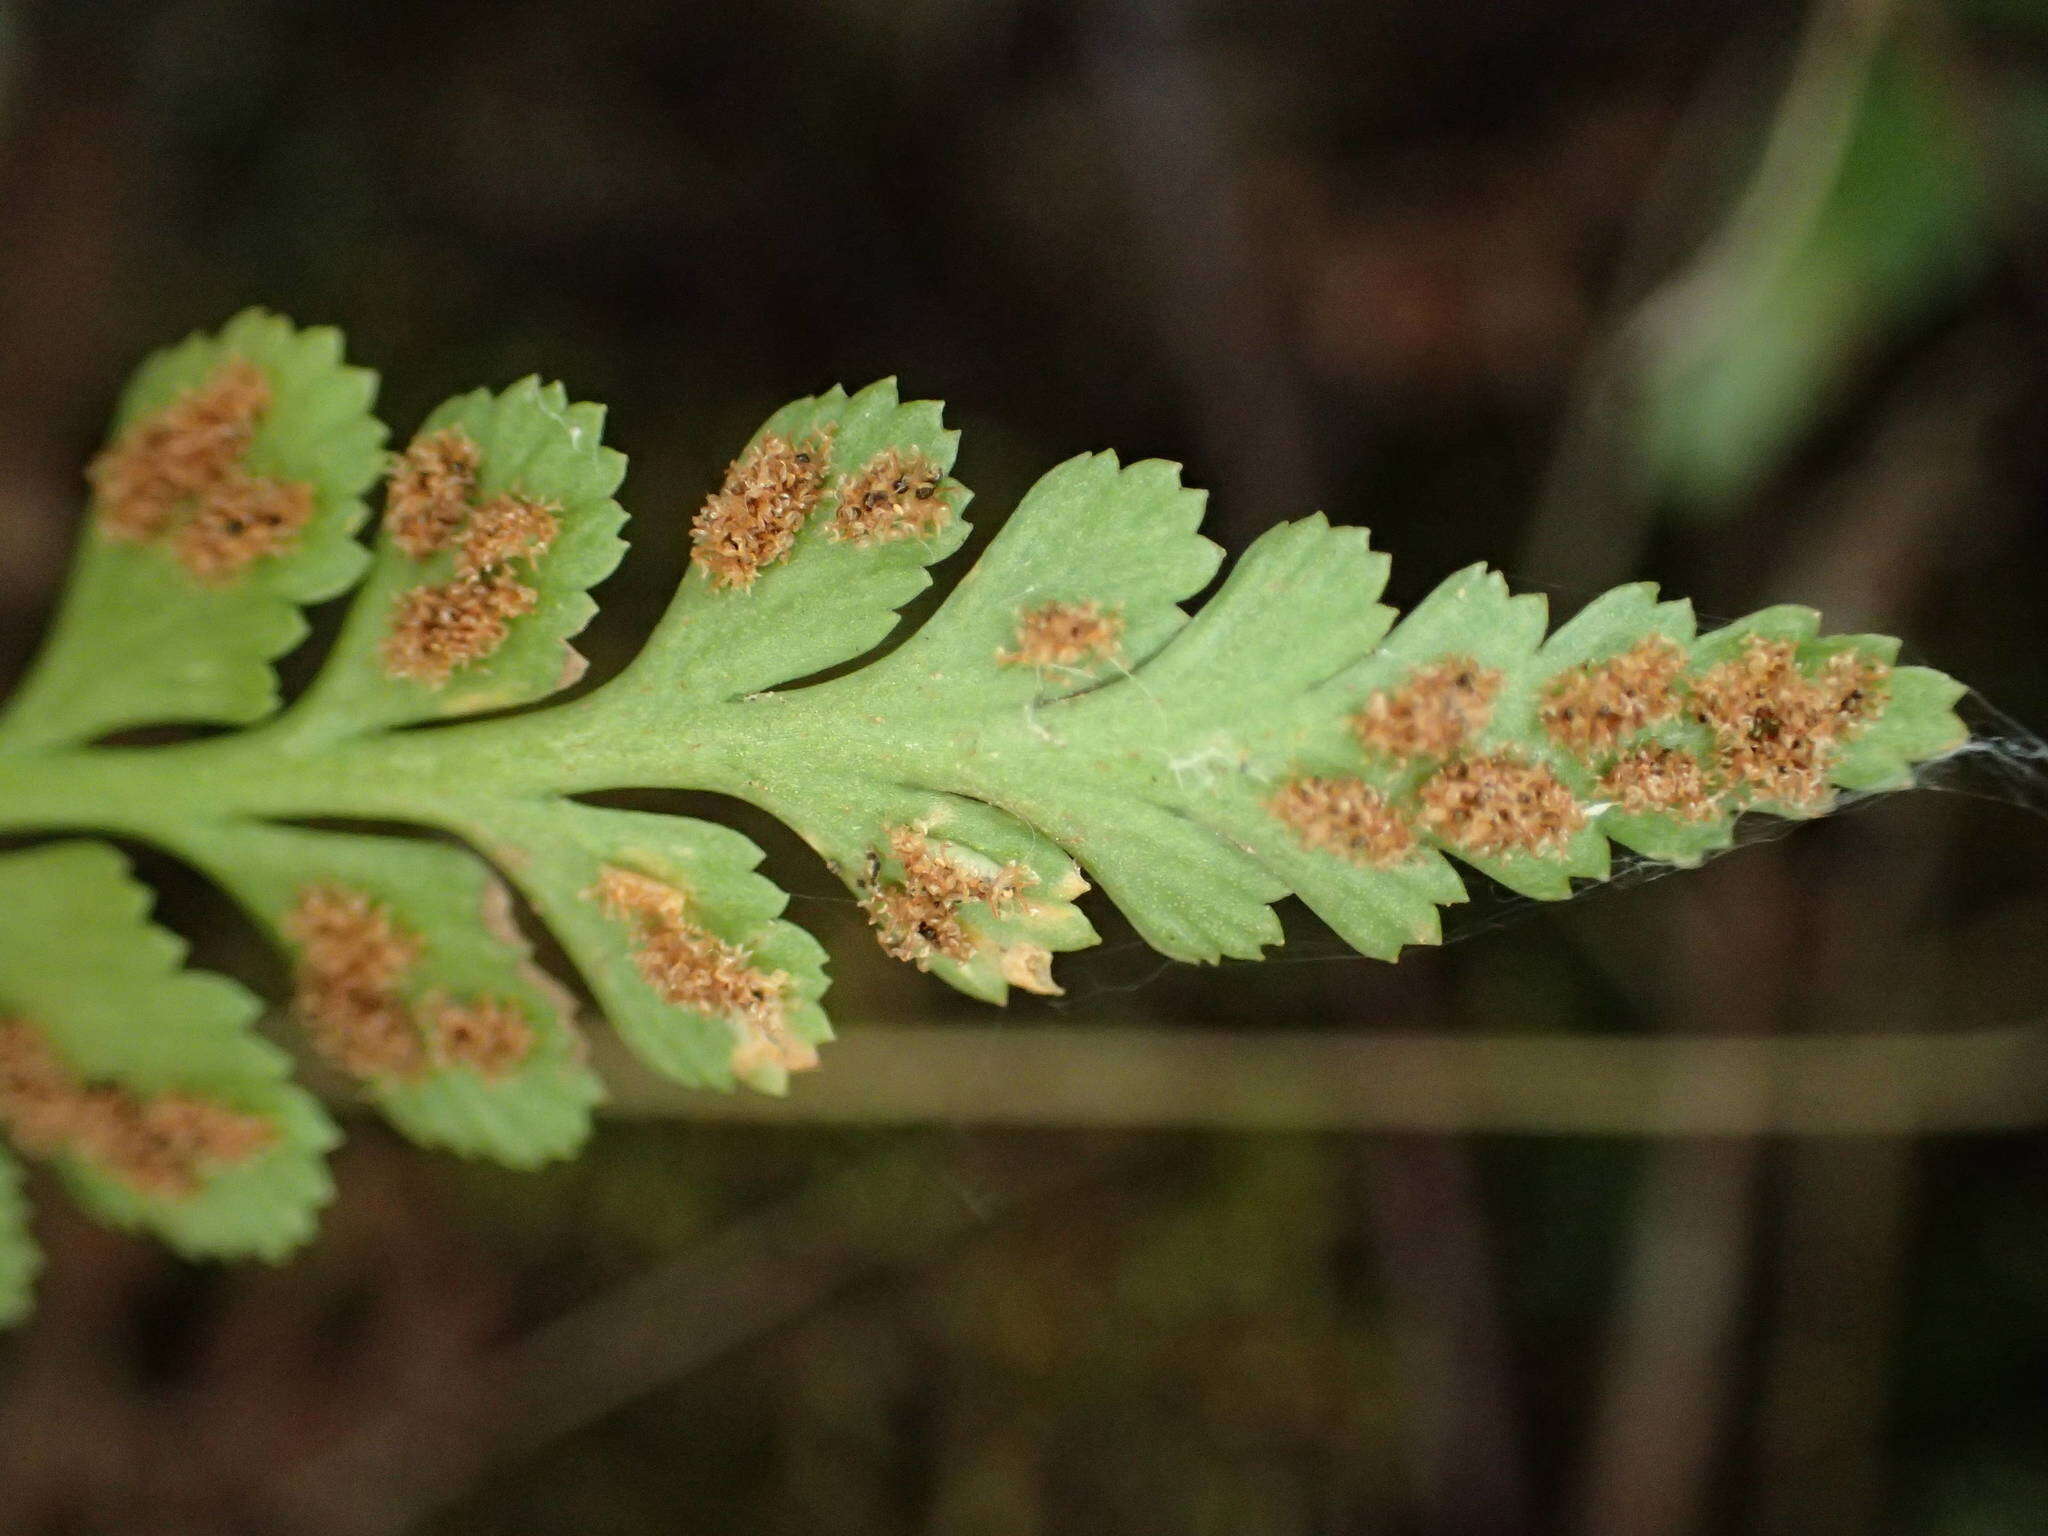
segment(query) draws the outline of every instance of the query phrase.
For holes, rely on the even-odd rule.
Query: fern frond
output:
[[[1196,532],[1202,498],[1180,487],[1173,466],[1096,455],[1063,465],[1040,481],[934,618],[877,663],[824,684],[728,701],[724,709],[626,684],[592,702],[615,737],[660,721],[689,757],[635,754],[633,780],[710,787],[753,800],[803,832],[869,908],[886,948],[977,994],[999,999],[1008,983],[1051,989],[1045,959],[1092,937],[1070,903],[1086,871],[1159,950],[1182,960],[1253,959],[1282,936],[1272,902],[1295,893],[1362,952],[1383,958],[1440,936],[1438,909],[1465,897],[1452,858],[1527,896],[1553,901],[1608,873],[1610,838],[1650,857],[1688,865],[1729,842],[1739,814],[1818,815],[1842,788],[1896,787],[1916,762],[1962,742],[1953,682],[1919,668],[1893,669],[1896,643],[1876,637],[1821,638],[1811,611],[1781,607],[1697,637],[1688,607],[1634,584],[1601,598],[1546,640],[1547,603],[1479,567],[1447,580],[1398,623],[1378,600],[1388,568],[1363,531],[1309,519],[1270,530],[1191,621],[1179,606],[1212,576],[1219,552]],[[800,580],[800,561],[761,571],[746,600],[774,601],[778,583]]]
[[[1741,815],[1818,816],[1843,793],[1890,789],[1966,739],[1952,679],[1897,662],[1894,640],[1823,634],[1811,610],[1782,606],[1700,635],[1687,604],[1625,585],[1549,632],[1547,603],[1479,566],[1452,576],[1402,617],[1380,601],[1389,566],[1363,531],[1314,517],[1270,529],[1191,614],[1222,560],[1175,465],[1086,454],[1040,479],[931,618],[886,651],[903,607],[968,536],[956,441],[933,403],[900,401],[892,382],[797,402],[763,424],[686,527],[690,573],[636,662],[586,697],[545,705],[582,670],[570,643],[595,610],[588,591],[620,558],[622,456],[602,444],[602,410],[533,380],[448,401],[391,462],[374,551],[350,538],[382,431],[366,416],[369,376],[340,365],[338,341],[253,312],[148,364],[121,409],[71,598],[47,657],[0,730],[0,832],[106,829],[163,846],[218,880],[285,954],[308,1046],[416,1141],[526,1167],[576,1150],[598,1097],[569,993],[535,966],[511,891],[555,937],[627,1044],[654,1069],[687,1084],[782,1093],[827,1042],[824,957],[736,831],[687,818],[600,808],[577,797],[630,787],[720,791],[791,825],[849,886],[886,952],[982,999],[1056,990],[1054,957],[1097,941],[1079,900],[1093,882],[1159,951],[1182,960],[1254,959],[1283,938],[1274,903],[1293,894],[1367,956],[1434,941],[1470,870],[1543,901],[1608,875],[1612,845],[1684,866],[1728,845]],[[194,1253],[277,1253],[302,1238],[323,1195],[328,1123],[250,1026],[256,1003],[229,981],[184,972],[111,848],[72,843],[0,857],[0,1118],[18,1149],[50,1160],[88,1206]],[[276,707],[268,661],[301,633],[298,604],[334,594],[364,575],[342,633],[306,695],[263,728],[140,749],[85,744],[124,726],[257,721]],[[17,1308],[33,1264],[11,1164],[0,1163],[0,1315]]]

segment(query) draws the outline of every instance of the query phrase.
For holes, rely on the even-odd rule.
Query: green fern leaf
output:
[[[314,689],[293,714],[297,728],[355,731],[511,707],[544,698],[580,677],[584,660],[567,644],[597,610],[586,591],[614,569],[626,546],[618,536],[626,514],[612,497],[626,473],[624,456],[602,445],[603,408],[569,401],[563,387],[529,378],[496,395],[480,390],[448,401],[431,414],[392,468],[374,560],[341,639]]]
[[[899,403],[893,381],[884,380],[847,397],[841,389],[794,403],[773,415],[754,436],[695,519],[690,573],[634,675],[639,685],[684,689],[692,698],[733,698],[814,674],[865,653],[890,633],[899,607],[930,585],[926,566],[956,550],[969,531],[961,515],[971,494],[950,476],[959,434],[945,430],[935,402]]]
[[[295,976],[294,1012],[321,1057],[378,1105],[397,1127],[423,1144],[528,1167],[573,1153],[584,1141],[600,1087],[585,1061],[569,994],[534,964],[505,889],[485,863],[464,849],[441,843],[289,827],[242,824],[204,828],[180,849],[231,893],[290,958]]]
[[[44,655],[0,722],[0,742],[17,747],[73,744],[128,727],[169,723],[249,724],[274,711],[279,697],[269,662],[297,644],[307,630],[298,608],[344,592],[362,572],[366,554],[354,536],[366,512],[362,497],[379,470],[384,429],[370,412],[377,377],[342,362],[342,337],[332,329],[297,330],[276,316],[250,309],[213,336],[196,336],[149,359],[120,401],[107,450],[94,463],[92,511],[64,604]]]
[[[21,1152],[49,1160],[80,1203],[114,1225],[145,1229],[191,1257],[279,1257],[306,1240],[331,1190],[321,1157],[337,1137],[319,1103],[288,1082],[290,1060],[253,1031],[259,1000],[225,977],[180,969],[183,943],[147,922],[148,892],[128,876],[122,856],[102,843],[65,843],[0,857],[0,1064],[0,1125]]]
[[[629,788],[709,791],[743,798],[789,824],[847,884],[887,953],[981,999],[1055,990],[1054,957],[1097,941],[1078,900],[1094,882],[1157,950],[1182,960],[1254,959],[1283,938],[1274,903],[1296,895],[1360,952],[1385,959],[1441,937],[1441,909],[1466,898],[1462,866],[1532,898],[1556,901],[1609,872],[1613,845],[1681,865],[1728,845],[1741,815],[1817,816],[1845,793],[1892,789],[1965,739],[1953,680],[1897,661],[1893,640],[1823,634],[1811,610],[1780,606],[1701,636],[1686,605],[1630,584],[1548,633],[1548,605],[1480,566],[1453,575],[1401,618],[1380,601],[1389,565],[1363,532],[1313,517],[1266,532],[1193,613],[1221,560],[1174,465],[1088,454],[1045,475],[925,624],[886,651],[902,608],[968,536],[952,431],[888,382],[797,402],[766,422],[693,518],[689,575],[637,661],[588,696],[531,709],[574,681],[590,589],[619,559],[621,457],[601,443],[602,411],[532,380],[444,404],[393,463],[374,553],[347,539],[376,431],[330,337],[252,315],[145,368],[97,478],[102,502],[59,639],[0,739],[0,833],[105,828],[167,848],[219,881],[284,952],[311,1048],[420,1143],[528,1167],[577,1149],[599,1096],[566,991],[535,967],[508,891],[521,893],[639,1058],[684,1084],[783,1092],[828,1041],[823,950],[791,922],[746,837],[700,820],[595,806],[578,797]],[[198,1253],[276,1253],[302,1237],[321,1195],[328,1124],[249,1027],[254,1001],[224,979],[185,973],[110,848],[66,844],[0,858],[0,1111],[96,1211]],[[362,568],[368,575],[315,684],[264,728],[142,749],[77,744],[125,723],[252,720],[271,709],[268,660],[298,632],[297,602],[333,594]],[[297,476],[308,516],[219,581],[205,487],[240,476]],[[10,1165],[0,1165],[0,1311],[15,1307],[34,1263]],[[153,540],[109,537],[107,504],[159,515]],[[187,1150],[168,1174],[143,1127]],[[128,614],[157,601],[163,628]]]
[[[1833,789],[1899,783],[1911,764],[1963,740],[1948,680],[1890,665],[1895,646],[1858,636],[1821,640],[1807,610],[1770,610],[1696,642],[1689,609],[1636,585],[1611,593],[1545,640],[1547,605],[1478,567],[1447,580],[1396,625],[1376,601],[1386,570],[1361,531],[1308,520],[1266,534],[1192,622],[1178,605],[1210,579],[1217,552],[1195,532],[1201,504],[1163,463],[1120,468],[1107,454],[1066,464],[1039,483],[931,622],[882,660],[831,682],[704,707],[692,698],[631,693],[593,700],[600,730],[690,741],[688,755],[638,754],[632,780],[715,788],[753,800],[800,829],[869,904],[886,947],[981,995],[1000,995],[991,978],[1043,973],[1044,952],[1088,941],[1061,906],[1092,875],[1154,946],[1179,959],[1254,958],[1282,936],[1272,902],[1294,892],[1364,952],[1384,957],[1439,936],[1438,907],[1464,898],[1451,858],[1533,899],[1558,900],[1610,870],[1610,837],[1653,857],[1689,864],[1727,842],[1742,810],[1811,816],[1831,805]],[[1802,714],[1776,756],[1738,740],[1754,708]],[[761,602],[804,578],[801,549],[730,599]],[[934,855],[907,881],[898,856],[908,844]],[[972,833],[956,833],[959,806],[974,806]]]
[[[761,853],[748,839],[724,827],[684,818],[557,803],[502,807],[487,846],[561,941],[625,1042],[650,1068],[688,1083],[728,1087],[737,1080],[771,1093],[785,1090],[789,1072],[816,1064],[816,1046],[831,1037],[819,999],[825,988],[824,951],[807,932],[779,918],[788,898],[773,884],[751,872]]]

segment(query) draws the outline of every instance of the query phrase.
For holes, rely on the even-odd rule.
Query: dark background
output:
[[[1565,612],[1613,581],[1652,575],[1714,617],[1809,600],[1838,628],[1887,630],[2022,721],[2048,722],[2044,427],[2048,18],[2032,1],[1641,4],[1618,0],[834,1],[747,4],[53,3],[0,4],[0,678],[17,673],[55,596],[87,458],[125,370],[147,350],[255,302],[346,329],[399,435],[446,394],[539,371],[610,405],[638,541],[587,643],[600,675],[623,662],[682,568],[686,520],[738,443],[783,399],[888,373],[948,405],[985,526],[1046,466],[1087,448],[1175,458],[1216,494],[1210,531],[1230,548],[1313,507],[1373,528],[1404,604],[1463,562],[1489,558]],[[359,1118],[324,1237],[282,1271],[201,1271],[83,1225],[40,1185],[41,1311],[0,1347],[0,1532],[1327,1532],[2019,1536],[2048,1529],[2048,1140],[2021,1083],[1999,1124],[1934,1136],[1487,1135],[1455,1116],[1420,1130],[1071,1129],[1053,1101],[1040,1128],[806,1125],[803,1089],[773,1125],[710,1123],[682,1110],[611,1125],[576,1166],[524,1177],[421,1155]],[[1006,1028],[1406,1031],[1446,1037],[1941,1034],[2048,1019],[2040,769],[1988,753],[1936,772],[1947,793],[1894,796],[1709,866],[1543,911],[1482,893],[1443,951],[1376,966],[1295,915],[1285,965],[1165,967],[1123,937],[1063,963],[1069,998],[1013,1007]],[[850,906],[783,832],[741,814],[833,953],[841,1033],[995,1018],[878,955]],[[276,979],[222,904],[161,859],[164,910],[207,961]]]

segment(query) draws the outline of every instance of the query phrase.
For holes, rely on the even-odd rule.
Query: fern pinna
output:
[[[560,941],[613,1026],[652,1068],[690,1085],[782,1092],[829,1038],[822,949],[789,921],[747,838],[705,821],[598,807],[576,797],[618,788],[692,788],[742,797],[790,824],[849,886],[888,953],[982,999],[1056,990],[1052,957],[1096,940],[1077,898],[1096,883],[1156,949],[1181,960],[1253,959],[1282,938],[1272,903],[1292,893],[1367,956],[1439,939],[1439,908],[1465,896],[1454,860],[1530,897],[1555,900],[1608,873],[1611,843],[1682,866],[1726,844],[1741,813],[1813,817],[1845,790],[1889,789],[1965,739],[1947,676],[1895,664],[1891,639],[1821,635],[1813,611],[1781,606],[1699,635],[1687,605],[1626,585],[1546,635],[1546,604],[1480,567],[1452,576],[1402,619],[1377,601],[1388,565],[1361,530],[1310,518],[1266,532],[1192,616],[1221,559],[1173,465],[1083,455],[1040,479],[927,623],[857,670],[968,532],[952,431],[888,382],[793,403],[762,426],[688,525],[690,572],[636,662],[599,688],[543,709],[583,668],[569,642],[595,611],[588,592],[620,559],[622,456],[602,444],[603,410],[534,380],[450,400],[388,456],[368,372],[344,364],[339,336],[251,311],[146,363],[90,471],[92,513],[62,611],[40,661],[0,720],[0,832],[103,831],[163,847],[220,882],[289,959],[305,1042],[418,1142],[526,1166],[573,1152],[600,1097],[566,990],[532,963],[507,882]],[[335,1128],[256,1027],[259,1001],[231,980],[189,971],[111,846],[59,839],[0,856],[0,1129],[100,1215],[198,1255],[282,1254],[311,1230]],[[269,664],[305,635],[301,608],[357,590],[315,684],[284,705]],[[14,1165],[0,1152],[0,1312],[21,1312],[34,1265]],[[237,728],[141,746],[106,737],[164,725]],[[334,821],[413,825],[443,838],[333,829]],[[374,542],[356,538],[379,477],[384,511]]]

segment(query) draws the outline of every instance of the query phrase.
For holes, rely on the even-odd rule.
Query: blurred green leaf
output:
[[[147,921],[149,893],[131,878],[119,852],[99,843],[64,843],[0,857],[0,1017],[42,1042],[76,1086],[63,1086],[94,1118],[127,1113],[129,1097],[142,1112],[126,1141],[144,1158],[200,1159],[190,1188],[142,1180],[90,1144],[61,1137],[54,1147],[28,1149],[48,1158],[80,1202],[114,1225],[145,1228],[188,1256],[278,1258],[310,1237],[316,1213],[332,1192],[322,1157],[337,1133],[316,1099],[289,1082],[290,1059],[254,1031],[260,1001],[225,976],[182,969],[183,942]],[[263,1141],[212,1164],[182,1141],[189,1105],[252,1119],[263,1127]],[[14,1085],[13,1113],[30,1115],[44,1107],[48,1091],[26,1070]],[[18,1140],[29,1122],[17,1118],[11,1129]]]
[[[1701,516],[1729,507],[1775,470],[1889,340],[1940,312],[1988,269],[1992,251],[1986,183],[1973,126],[1948,74],[1924,52],[1895,41],[1878,49],[1867,71],[1851,71],[1840,87],[1854,92],[1845,139],[1817,197],[1781,178],[1746,189],[1737,213],[1755,224],[1722,233],[1730,248],[1685,280],[1643,335],[1640,447],[1653,488]],[[1829,154],[1826,142],[1800,146],[1809,157]]]

